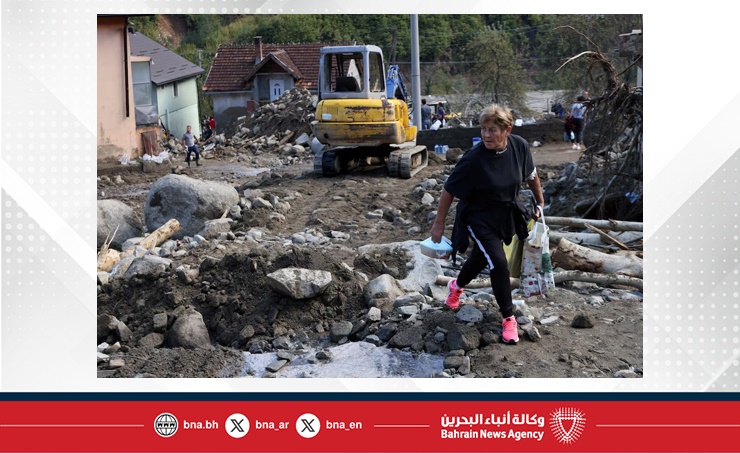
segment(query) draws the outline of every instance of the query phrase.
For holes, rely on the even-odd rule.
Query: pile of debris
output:
[[[261,107],[249,116],[241,117],[234,127],[226,133],[213,136],[203,143],[203,158],[208,159],[233,159],[238,162],[255,166],[278,165],[294,165],[310,161],[311,123],[314,119],[316,104],[308,90],[301,88],[296,88],[286,92],[278,99]],[[254,157],[267,154],[269,159]]]
[[[592,65],[603,70],[608,84],[600,96],[586,101],[589,123],[585,129],[586,149],[577,164],[568,164],[558,180],[546,188],[545,195],[549,215],[576,216],[593,219],[610,219],[642,222],[643,196],[643,95],[641,87],[633,88],[620,81],[616,70],[602,53],[597,50],[583,53],[570,59],[567,63],[583,56],[589,59]]]

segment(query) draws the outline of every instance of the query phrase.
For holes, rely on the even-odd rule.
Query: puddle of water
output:
[[[325,349],[332,354],[333,358],[327,362],[309,363],[307,359],[315,354],[318,350],[310,350],[295,359],[278,371],[277,376],[289,378],[428,378],[443,370],[443,357],[420,353],[416,359],[410,352],[375,346],[366,342],[354,342]],[[260,377],[264,374],[266,366],[278,360],[276,353],[253,354],[246,352],[245,356],[247,363],[246,370],[254,370],[253,374],[244,377]]]

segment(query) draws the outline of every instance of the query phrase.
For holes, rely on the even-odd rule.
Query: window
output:
[[[383,71],[382,55],[378,53],[370,53],[370,67],[369,74],[371,91],[376,92],[385,92],[385,75]]]
[[[176,81],[174,82],[173,83],[173,96],[176,97],[179,95],[179,91],[178,82]]]
[[[135,106],[146,105],[151,105],[152,103],[151,83],[150,74],[149,61],[144,62],[132,62],[132,80],[134,95],[134,102]]]

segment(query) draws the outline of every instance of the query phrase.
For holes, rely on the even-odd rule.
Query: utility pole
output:
[[[418,14],[411,14],[410,23],[411,21],[411,58],[412,68],[411,79],[413,106],[412,120],[414,125],[416,125],[419,131],[422,127],[421,114],[421,93],[419,43],[418,22]]]

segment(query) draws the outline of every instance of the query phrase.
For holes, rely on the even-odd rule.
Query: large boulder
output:
[[[142,235],[143,222],[133,209],[121,201],[115,200],[97,200],[97,247],[101,248],[106,238],[116,233],[110,245],[111,248],[121,251],[123,243],[130,238],[137,237]]]
[[[211,349],[212,347],[208,331],[202,316],[200,313],[191,307],[189,307],[182,314],[178,316],[168,334],[167,340],[170,347],[181,347],[187,349]]]
[[[149,191],[145,205],[145,220],[147,228],[152,232],[171,219],[178,219],[182,229],[172,237],[178,239],[188,236],[193,236],[203,229],[208,220],[220,218],[226,210],[239,203],[239,195],[235,188],[223,183],[193,179],[186,176],[171,174],[157,180]]]
[[[267,275],[267,283],[270,288],[277,292],[291,297],[295,299],[305,299],[312,298],[322,293],[332,281],[332,274],[326,271],[295,268],[284,268]]]

